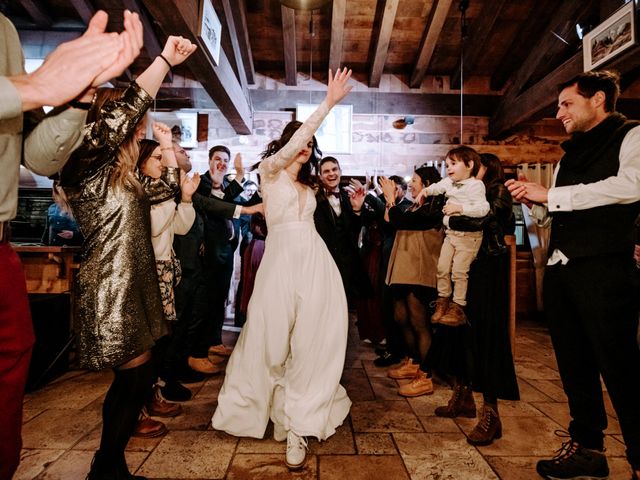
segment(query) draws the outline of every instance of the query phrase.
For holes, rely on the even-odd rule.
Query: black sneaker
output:
[[[192,396],[192,392],[187,388],[180,384],[179,382],[171,380],[165,380],[165,386],[161,387],[160,388],[163,398],[169,401],[174,402],[182,402],[190,400]]]
[[[560,431],[555,431],[556,435],[560,437],[568,438],[557,451],[555,457],[550,460],[542,460],[538,461],[536,468],[539,475],[548,480],[568,480],[572,479],[579,480],[603,480],[608,478],[609,472],[606,456],[601,452],[584,448],[570,438],[568,432]]]
[[[402,359],[386,351],[384,353],[374,360],[374,365],[378,367],[387,367],[399,363]]]

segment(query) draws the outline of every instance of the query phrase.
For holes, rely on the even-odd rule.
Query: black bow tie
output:
[[[461,182],[455,182],[455,180],[452,184],[453,187],[456,188],[461,188],[465,185]]]
[[[338,191],[326,191],[326,195],[327,197],[334,196],[337,198],[340,198],[340,192]]]

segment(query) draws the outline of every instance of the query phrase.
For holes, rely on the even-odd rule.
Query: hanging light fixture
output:
[[[280,0],[280,3],[285,6],[297,10],[314,10],[319,8],[329,3],[332,0]]]

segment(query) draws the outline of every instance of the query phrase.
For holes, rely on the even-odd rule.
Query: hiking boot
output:
[[[297,470],[302,468],[305,463],[307,451],[307,442],[305,438],[296,434],[290,430],[287,435],[287,447],[285,459],[285,463],[290,470]]]
[[[373,362],[376,367],[387,367],[398,363],[403,360],[399,357],[394,355],[388,351],[383,351],[385,352],[380,353],[378,358],[376,358]]]
[[[447,405],[438,407],[435,410],[435,415],[439,417],[453,418],[457,417],[476,418],[476,407],[471,388],[467,386],[456,384],[454,386],[452,395]]]
[[[549,460],[542,460],[538,461],[536,468],[539,475],[548,480],[573,479],[588,479],[595,480],[608,478],[609,470],[606,458],[603,452],[584,448],[576,442],[572,440],[568,432],[558,430],[554,433],[559,437],[567,439],[557,451],[555,456]]]
[[[410,383],[400,386],[398,394],[405,397],[414,397],[431,394],[433,393],[433,384],[432,379],[424,372],[418,369],[418,372]]]
[[[435,302],[435,309],[433,314],[431,317],[431,323],[438,323],[442,317],[447,312],[449,305],[450,301],[449,297],[439,297]]]
[[[500,419],[496,410],[485,404],[482,411],[482,415],[474,428],[467,436],[467,442],[472,445],[479,446],[490,445],[494,441],[492,440],[501,438],[502,434],[502,427]]]
[[[401,365],[395,368],[390,369],[387,373],[387,377],[394,379],[413,379],[417,373],[419,369],[419,364],[413,362],[413,360],[409,358],[405,358],[405,359]]]
[[[175,417],[183,413],[182,407],[178,404],[167,402],[162,396],[159,389],[155,387],[154,395],[151,401],[148,402],[146,406],[147,413],[152,416],[168,418]]]
[[[451,302],[446,312],[438,321],[440,324],[449,326],[454,327],[462,325],[468,323],[467,318],[463,310],[462,306],[454,302]]]

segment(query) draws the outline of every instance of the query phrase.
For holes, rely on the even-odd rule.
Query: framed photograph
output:
[[[221,34],[222,26],[213,6],[211,0],[200,0],[200,4],[197,36],[201,41],[208,55],[216,66],[219,66],[219,61],[221,41]]]
[[[352,141],[352,105],[336,105],[329,113],[315,134],[320,149],[324,154],[350,154],[352,151],[351,139]],[[296,120],[304,122],[317,108],[318,104],[298,104],[296,110]]]
[[[151,127],[151,121],[157,121],[167,124],[171,129],[174,139],[178,141],[183,148],[194,148],[198,146],[197,137],[197,127],[198,117],[197,112],[150,112],[151,120],[147,126],[147,138],[153,138],[153,133]]]
[[[598,67],[606,63],[635,44],[636,43],[635,20],[635,2],[631,1],[619,9],[607,19],[583,37],[584,71],[588,71]]]

